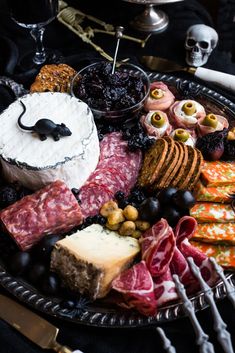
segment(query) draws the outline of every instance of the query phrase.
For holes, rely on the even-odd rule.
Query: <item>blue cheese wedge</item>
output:
[[[94,299],[103,297],[109,292],[113,279],[119,275],[121,271],[129,267],[140,250],[138,240],[131,237],[119,236],[116,232],[108,230],[97,224],[94,224],[57,242],[51,256],[51,269],[59,274],[63,281],[71,290],[85,294]]]
[[[72,132],[72,136],[61,137],[59,141],[56,141],[49,135],[45,141],[41,141],[38,134],[23,130],[18,125],[18,118],[23,110],[20,101],[18,100],[11,104],[0,116],[0,158],[4,175],[9,182],[16,181],[20,182],[25,186],[35,190],[40,188],[56,180],[62,180],[71,188],[80,188],[95,169],[99,159],[99,143],[97,131],[94,121],[92,112],[86,104],[67,94],[63,93],[57,93],[48,92],[28,94],[20,99],[26,107],[26,111],[21,120],[25,126],[33,126],[39,119],[46,118],[51,120],[57,124],[64,123]]]

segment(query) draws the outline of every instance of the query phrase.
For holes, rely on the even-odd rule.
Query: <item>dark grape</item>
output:
[[[18,194],[15,188],[10,186],[6,186],[0,189],[0,207],[3,208],[4,208],[12,204],[18,200]]]
[[[42,276],[40,283],[40,289],[41,289],[43,293],[50,295],[56,295],[58,292],[60,288],[60,282],[59,278],[56,273],[49,272],[49,273]]]
[[[39,283],[39,282],[43,276],[47,271],[48,269],[46,265],[41,263],[36,263],[32,265],[32,266],[29,270],[27,274],[27,277],[31,283],[35,284]]]
[[[27,252],[17,252],[10,257],[8,263],[10,272],[18,276],[22,275],[27,271],[30,266],[32,260],[31,258],[31,254]]]
[[[167,207],[163,210],[162,217],[166,219],[171,227],[175,227],[175,226],[181,217],[181,213],[176,208],[172,207]]]
[[[50,261],[50,259],[51,253],[56,242],[62,239],[64,237],[60,235],[47,235],[37,243],[34,248],[33,251],[37,258],[41,261]]]
[[[193,207],[195,205],[196,201],[194,195],[188,190],[179,190],[173,195],[172,199],[175,205],[180,208],[183,209],[189,209]]]
[[[172,202],[172,197],[177,191],[178,190],[172,187],[168,187],[170,188],[162,189],[157,195],[157,197],[161,204],[162,205],[170,205]]]
[[[139,218],[144,221],[146,221],[150,223],[154,223],[159,219],[161,214],[161,210],[160,203],[157,198],[152,197],[148,197],[144,202],[142,202],[139,208]]]

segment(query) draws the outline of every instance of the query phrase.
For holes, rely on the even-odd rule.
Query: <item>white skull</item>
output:
[[[186,55],[186,60],[187,64],[191,66],[198,67],[204,65],[207,61],[212,51],[216,46],[218,42],[218,35],[216,31],[211,27],[202,24],[198,24],[190,27],[187,31],[185,43]]]

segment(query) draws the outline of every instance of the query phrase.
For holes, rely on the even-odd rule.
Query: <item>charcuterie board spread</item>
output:
[[[1,264],[10,275],[31,286],[43,295],[53,298],[63,311],[77,309],[79,303],[86,303],[123,312],[134,313],[144,317],[155,317],[164,307],[177,305],[179,299],[172,275],[178,275],[188,294],[195,297],[200,289],[187,261],[187,257],[192,257],[207,283],[212,287],[218,285],[218,277],[208,257],[214,256],[218,263],[226,269],[235,269],[235,213],[233,201],[235,197],[235,131],[232,111],[223,109],[221,102],[178,83],[177,88],[163,80],[152,78],[148,92],[145,83],[133,74],[110,73],[110,63],[102,64],[102,72],[89,72],[88,78],[76,77],[76,88],[82,96],[83,102],[70,94],[70,83],[76,72],[65,64],[44,66],[32,85],[30,93],[16,100],[0,115],[0,152],[2,183],[0,190],[0,204],[1,238],[0,242]],[[147,94],[142,106],[134,115],[122,117],[121,124],[111,119],[97,119],[89,105],[89,92],[92,92],[92,103],[97,100],[104,110],[117,109],[121,101],[120,110],[131,98],[135,106],[144,96],[144,89]],[[107,87],[103,86],[106,79],[109,83]]]

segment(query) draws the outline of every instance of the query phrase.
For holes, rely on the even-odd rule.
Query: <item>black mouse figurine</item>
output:
[[[59,124],[54,123],[52,120],[43,118],[37,121],[34,126],[26,126],[22,124],[21,119],[24,114],[26,110],[26,108],[23,102],[21,100],[20,102],[23,108],[23,112],[20,115],[18,119],[18,124],[21,129],[29,131],[38,133],[39,136],[42,141],[46,140],[48,135],[50,135],[54,138],[55,142],[59,140],[61,136],[70,136],[72,133],[68,127],[64,124],[63,123]]]

